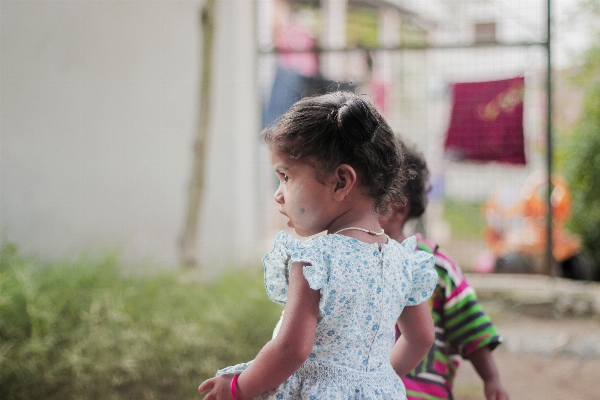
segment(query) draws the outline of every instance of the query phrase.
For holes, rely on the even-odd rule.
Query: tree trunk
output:
[[[192,172],[188,192],[188,201],[187,214],[184,223],[184,228],[179,240],[180,250],[180,263],[183,268],[193,268],[198,266],[198,253],[197,249],[198,237],[198,228],[200,224],[200,212],[204,189],[205,168],[206,160],[206,148],[208,136],[210,109],[210,83],[211,83],[215,20],[215,6],[216,0],[206,0],[201,10],[202,47],[200,91],[198,125],[193,149],[194,155]]]

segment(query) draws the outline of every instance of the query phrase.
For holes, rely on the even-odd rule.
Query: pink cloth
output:
[[[296,72],[305,76],[316,76],[319,70],[318,63],[318,57],[314,50],[316,45],[316,41],[309,31],[298,23],[292,23],[276,41],[275,45],[278,50],[283,52],[279,54],[279,62],[282,67]]]

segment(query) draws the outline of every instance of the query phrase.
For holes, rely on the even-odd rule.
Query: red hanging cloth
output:
[[[495,162],[526,165],[524,146],[523,125],[523,109],[524,77],[518,77],[510,79],[482,82],[456,83],[452,84],[452,114],[444,146],[446,159],[485,162]]]

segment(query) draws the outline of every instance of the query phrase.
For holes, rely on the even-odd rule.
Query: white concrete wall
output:
[[[177,240],[183,225],[191,167],[193,138],[196,127],[200,52],[199,1],[32,1],[3,1],[0,5],[0,37],[1,53],[0,76],[0,239],[18,244],[22,252],[36,254],[44,258],[60,258],[79,255],[83,250],[95,253],[118,248],[127,260],[152,260],[165,265],[175,265],[177,261]],[[204,259],[247,256],[254,248],[257,216],[250,212],[254,207],[252,178],[257,128],[252,77],[253,25],[246,0],[221,1],[217,49],[213,123],[207,192],[205,201],[202,250]]]

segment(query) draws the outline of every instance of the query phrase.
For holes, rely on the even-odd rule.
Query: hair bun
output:
[[[362,144],[373,140],[377,129],[379,125],[378,121],[371,111],[369,105],[361,98],[357,96],[348,100],[340,105],[337,111],[337,116],[336,120],[338,129],[343,139],[352,144]]]

